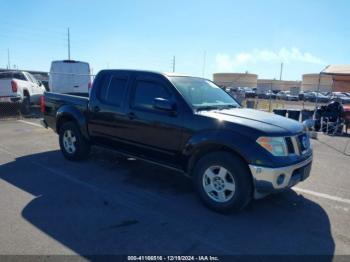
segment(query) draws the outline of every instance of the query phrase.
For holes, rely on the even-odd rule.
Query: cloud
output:
[[[288,64],[294,62],[323,65],[327,63],[320,58],[319,58],[307,52],[302,52],[297,48],[283,48],[276,52],[270,50],[262,49],[254,49],[250,52],[242,52],[237,54],[232,57],[227,54],[216,54],[216,62],[218,71],[231,71],[243,65],[251,65],[260,63],[283,62]]]

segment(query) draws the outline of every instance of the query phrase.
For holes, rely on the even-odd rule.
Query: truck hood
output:
[[[274,134],[293,135],[299,133],[303,131],[303,125],[297,121],[271,113],[251,109],[241,108],[235,108],[233,109],[218,110],[208,111],[203,111],[199,112],[200,115],[204,115],[210,117],[217,118],[218,120],[225,121],[253,128],[259,130],[268,134]]]

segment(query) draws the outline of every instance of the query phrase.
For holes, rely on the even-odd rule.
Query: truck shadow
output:
[[[78,163],[66,162],[58,150],[20,157],[0,166],[0,178],[12,185],[32,195],[33,199],[24,207],[21,214],[24,219],[46,234],[74,252],[93,260],[97,259],[89,255],[140,254],[156,255],[161,254],[183,255],[194,254],[255,254],[312,255],[329,255],[322,258],[331,262],[335,247],[328,216],[324,209],[316,203],[297,194],[292,190],[254,202],[245,210],[237,214],[225,216],[214,213],[203,206],[192,192],[189,180],[164,169],[152,167],[137,161],[128,161],[109,152],[95,152],[89,161]],[[114,161],[119,161],[116,167]],[[107,162],[101,164],[102,159]]]

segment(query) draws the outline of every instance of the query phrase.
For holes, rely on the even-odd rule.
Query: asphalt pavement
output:
[[[350,156],[341,151],[349,138],[326,137],[320,136],[318,141],[313,140],[314,160],[311,175],[307,181],[299,184],[293,189],[252,202],[247,208],[238,214],[222,215],[213,212],[204,207],[193,191],[190,180],[178,173],[133,159],[128,159],[108,150],[94,148],[88,160],[80,162],[70,162],[64,159],[59,149],[57,135],[52,131],[40,127],[38,120],[0,120],[0,255],[16,254],[37,255],[78,254],[82,256],[108,254],[154,255],[225,254],[246,254],[331,255],[350,255]]]

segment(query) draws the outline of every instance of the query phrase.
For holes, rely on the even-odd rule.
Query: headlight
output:
[[[284,137],[259,137],[256,142],[265,149],[275,156],[286,156],[288,155],[288,151],[285,139]]]

